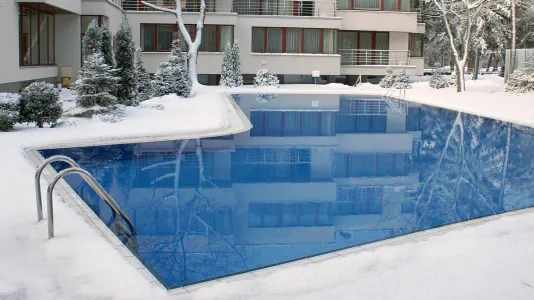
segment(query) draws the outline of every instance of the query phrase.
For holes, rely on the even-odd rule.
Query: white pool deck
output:
[[[4,244],[0,248],[0,300],[37,299],[41,300],[56,299],[203,299],[396,299],[534,299],[534,229],[534,208],[526,209],[438,228],[260,270],[169,291],[165,290],[153,276],[123,245],[65,182],[60,181],[55,197],[57,238],[51,241],[46,240],[46,220],[36,225],[35,206],[32,187],[35,168],[43,159],[35,149],[40,148],[81,146],[204,137],[236,133],[248,130],[250,125],[233,101],[224,97],[229,127],[191,134],[129,136],[125,138],[119,136],[97,139],[92,135],[75,137],[68,142],[53,135],[53,129],[49,129],[36,141],[21,141],[9,134],[0,134],[0,142],[4,146],[2,157],[11,157],[0,174],[0,186],[6,193],[0,200],[3,207],[14,207],[2,210],[0,221],[0,238]],[[515,96],[500,92],[498,85],[480,85],[472,90],[460,95],[451,90],[441,91],[419,88],[407,92],[406,100],[437,106],[534,127],[534,95]],[[371,95],[382,95],[385,91],[374,88],[351,88],[335,86],[283,86],[279,92],[296,94],[309,93]],[[56,171],[48,167],[43,174],[44,180],[48,182]],[[245,88],[234,92],[243,92],[256,89]],[[23,154],[29,162],[24,165]]]

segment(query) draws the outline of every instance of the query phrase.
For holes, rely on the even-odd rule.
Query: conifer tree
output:
[[[220,86],[230,87],[234,87],[235,85],[234,63],[233,60],[234,59],[233,54],[233,50],[229,42],[225,45],[223,61],[222,63],[221,72]]]
[[[118,30],[114,38],[114,55],[116,66],[116,75],[119,79],[115,95],[119,104],[130,106],[138,105],[135,94],[137,83],[134,58],[135,58],[135,51],[131,27],[125,15],[124,14]]]
[[[174,78],[170,67],[169,62],[161,62],[152,82],[153,90],[153,94],[155,97],[159,97],[173,93]]]
[[[137,83],[136,94],[138,98],[138,102],[142,102],[151,98],[153,94],[153,88],[150,76],[146,70],[144,66],[143,58],[140,49],[136,50],[135,62]]]
[[[192,82],[189,75],[186,58],[187,54],[181,51],[179,44],[179,40],[175,39],[172,44],[172,49],[168,61],[161,63],[153,81],[154,93],[155,96],[161,96],[173,93],[181,97],[187,97],[190,95],[192,87]]]
[[[243,86],[243,78],[241,69],[240,54],[239,44],[237,39],[235,39],[234,42],[232,49],[232,59],[231,61],[233,65],[232,69],[233,69],[234,82],[234,86],[237,87]]]
[[[435,89],[439,89],[444,88],[449,86],[449,84],[447,80],[444,77],[442,73],[439,69],[434,69],[433,73],[429,81],[429,86]]]
[[[379,82],[380,87],[388,89],[392,87],[394,85],[395,81],[395,75],[394,77],[392,68],[388,67],[386,70],[386,76],[382,79],[380,83]]]
[[[104,60],[104,61],[108,66],[113,67],[114,65],[113,55],[112,38],[112,34],[108,27],[104,24],[100,29],[101,45],[100,52],[101,50]]]
[[[82,48],[83,60],[89,55],[93,54],[101,50],[102,41],[101,32],[99,28],[96,20],[93,20],[88,27],[85,34],[84,38],[82,42]]]
[[[77,92],[78,96],[77,105],[86,108],[97,106],[107,107],[116,104],[117,100],[115,96],[111,94],[118,82],[118,78],[113,76],[114,71],[111,67],[104,63],[104,59],[102,53],[95,53],[90,55],[84,60],[84,64],[79,73],[79,79],[74,84],[74,88]]]
[[[507,81],[505,90],[508,92],[519,93],[523,93],[534,92],[534,57],[530,57],[527,61],[525,67],[519,68],[514,71],[509,77],[508,81]]]
[[[395,89],[405,90],[406,89],[410,89],[411,87],[410,83],[409,82],[409,78],[407,74],[406,75],[406,70],[403,68],[402,68],[398,75],[395,77],[395,81],[394,85]]]

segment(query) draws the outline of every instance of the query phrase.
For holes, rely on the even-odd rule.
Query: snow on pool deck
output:
[[[114,247],[70,208],[56,201],[55,210],[56,238],[47,241],[46,222],[36,223],[35,203],[33,191],[33,175],[35,168],[21,155],[24,147],[65,142],[95,141],[104,136],[108,139],[139,134],[182,133],[192,129],[210,130],[208,124],[215,126],[216,117],[207,112],[220,103],[214,89],[206,91],[202,109],[192,107],[187,118],[176,109],[176,121],[165,120],[167,128],[163,129],[153,124],[138,124],[134,121],[128,126],[117,124],[81,125],[77,127],[54,129],[26,129],[0,134],[2,165],[0,176],[1,203],[0,224],[0,299],[18,300],[27,299],[46,300],[81,299],[85,300],[112,299],[297,299],[410,299],[534,299],[534,275],[531,271],[534,263],[534,213],[528,210],[506,214],[486,222],[478,221],[450,226],[455,230],[435,230],[377,244],[381,247],[369,246],[315,259],[316,263],[303,265],[299,262],[219,282],[215,281],[189,289],[192,293],[172,295],[145,279]],[[418,84],[406,95],[424,101],[440,102],[440,106],[465,104],[464,109],[474,109],[481,114],[502,112],[506,119],[521,120],[526,124],[534,124],[534,116],[526,117],[534,104],[534,95],[516,96],[489,91],[502,88],[502,83],[476,83],[483,92],[470,91],[460,96],[450,90],[435,91],[426,89],[424,84]],[[353,88],[301,86],[297,88],[282,87],[288,91],[312,92],[322,88],[330,93]],[[382,95],[385,91],[365,85],[357,94]],[[497,110],[485,101],[497,101],[497,97],[506,103]],[[195,124],[185,124],[186,119]],[[433,99],[425,100],[426,94]]]

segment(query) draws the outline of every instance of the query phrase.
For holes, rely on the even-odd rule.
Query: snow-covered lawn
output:
[[[2,168],[0,172],[0,300],[19,300],[26,299],[46,300],[81,299],[86,300],[151,299],[366,299],[534,299],[534,231],[534,213],[506,217],[474,227],[461,228],[443,235],[424,237],[419,241],[401,245],[380,247],[373,251],[364,251],[302,267],[282,268],[267,275],[229,283],[219,283],[201,288],[189,294],[172,296],[147,281],[102,237],[71,209],[58,202],[55,207],[56,238],[47,241],[46,223],[36,223],[33,183],[34,168],[23,156],[21,149],[28,146],[139,135],[143,136],[216,130],[227,125],[216,87],[205,87],[192,99],[162,99],[150,101],[163,105],[165,110],[142,108],[128,109],[122,122],[110,124],[97,119],[79,121],[76,126],[64,126],[52,129],[20,128],[10,133],[0,133]],[[436,91],[428,89],[426,83],[414,83],[414,89],[408,92],[407,98],[426,103],[438,103],[442,106],[458,105],[463,110],[480,110],[482,114],[499,113],[534,125],[534,116],[527,117],[534,107],[534,95],[517,96],[501,93],[502,83],[491,77],[479,82],[468,82],[468,92],[458,96],[453,89]],[[346,93],[382,95],[385,90],[367,85],[357,88],[336,85],[322,86],[281,86],[282,91],[290,93]]]

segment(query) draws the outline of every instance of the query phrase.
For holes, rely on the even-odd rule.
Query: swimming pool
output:
[[[250,132],[210,139],[41,150],[43,157],[59,154],[70,156],[91,173],[113,197],[134,223],[137,231],[136,243],[129,248],[157,278],[169,289],[253,270],[440,226],[527,207],[534,205],[534,189],[530,188],[532,177],[534,136],[531,129],[448,110],[398,101],[330,95],[279,95],[268,101],[259,101],[253,95],[240,95],[240,107],[255,126]],[[111,211],[77,176],[66,176],[67,181],[105,223],[110,223]],[[58,170],[66,166],[56,164]]]

